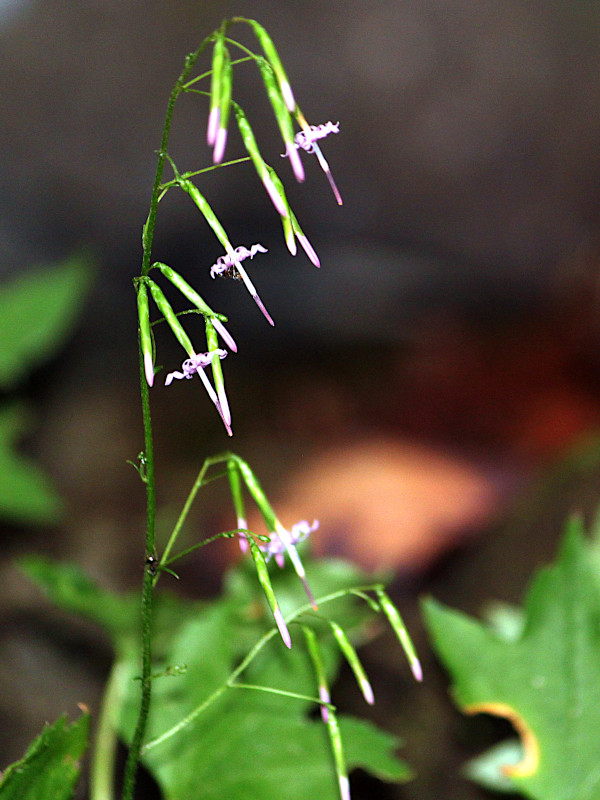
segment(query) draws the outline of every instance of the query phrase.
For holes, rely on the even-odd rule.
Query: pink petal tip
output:
[[[279,608],[276,608],[273,613],[274,618],[280,633],[282,639],[287,648],[291,650],[291,638],[286,624],[282,614]]]
[[[303,182],[305,178],[304,170],[303,167],[298,150],[292,145],[288,145],[286,151],[289,158],[296,178],[299,182]]]
[[[287,209],[270,176],[266,175],[263,178],[263,183],[268,194],[275,208],[281,217],[287,217],[288,215]]]
[[[220,115],[220,108],[217,106],[210,111],[207,128],[207,144],[212,147],[215,143],[219,123]]]
[[[227,128],[219,128],[216,136],[213,154],[213,163],[217,164],[221,163],[224,155],[227,138]]]
[[[284,81],[281,84],[281,90],[284,101],[288,110],[292,113],[295,111],[296,105],[295,99],[292,91],[291,87],[288,82]]]
[[[415,660],[410,666],[414,677],[418,682],[422,682],[423,678],[423,674],[421,665],[419,661]]]
[[[152,357],[150,353],[144,353],[144,367],[146,379],[149,386],[152,387],[154,380],[154,367]]]

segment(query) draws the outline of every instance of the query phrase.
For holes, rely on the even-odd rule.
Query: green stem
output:
[[[141,631],[142,664],[141,675],[141,694],[138,718],[129,750],[124,772],[122,800],[132,800],[142,744],[150,708],[152,675],[152,647],[153,593],[154,576],[149,565],[146,565],[142,586]],[[153,438],[148,385],[146,381],[142,353],[140,347],[140,380],[142,403],[146,466],[147,518],[145,557],[155,553],[155,535],[156,501]]]
[[[118,657],[113,666],[104,692],[100,709],[90,771],[90,800],[114,800],[114,771],[117,741],[114,719],[115,710],[118,706],[120,677],[124,662]]]
[[[242,687],[235,682],[269,641],[278,634],[277,628],[271,628],[253,647],[246,656],[223,683],[216,688],[214,692],[184,718],[172,727],[157,737],[146,743],[143,748],[144,753],[171,738],[178,733],[192,722],[229,689]],[[380,584],[371,584],[336,591],[325,596],[318,598],[316,602],[320,605],[324,605],[349,594],[356,590],[362,592],[373,591]],[[312,611],[312,604],[308,603],[302,606],[288,616],[285,621],[289,625],[303,614]],[[252,687],[247,688],[260,688],[269,692],[269,687]],[[316,702],[322,702],[315,697]]]
[[[142,588],[141,631],[142,668],[141,673],[141,693],[138,717],[125,767],[121,800],[133,800],[135,780],[150,708],[152,675],[152,636],[154,576],[148,563],[145,568]],[[187,56],[184,67],[169,97],[149,212],[143,232],[143,253],[141,277],[147,276],[151,267],[151,253],[163,172],[175,103],[182,91],[185,82],[199,57],[211,39],[207,37],[195,52]],[[146,459],[147,522],[145,542],[145,556],[155,556],[155,535],[156,501],[153,438],[150,408],[149,389],[145,376],[142,351],[139,347],[140,377],[144,439],[144,451]]]

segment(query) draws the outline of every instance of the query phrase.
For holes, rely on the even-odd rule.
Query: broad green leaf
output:
[[[0,783],[0,800],[71,800],[81,771],[80,760],[87,746],[89,731],[89,714],[84,714],[76,721],[69,726],[64,716],[58,719],[53,725],[47,726],[33,742],[23,758],[6,769]]]
[[[228,688],[183,730],[147,752],[144,762],[161,786],[166,800],[181,800],[196,795],[200,786],[205,800],[242,800],[279,798],[284,784],[286,800],[301,800],[318,797],[322,800],[338,800],[338,789],[326,727],[307,713],[316,707],[312,702],[254,690]],[[171,728],[223,686],[229,674],[249,649],[273,624],[256,579],[247,564],[227,575],[224,599],[208,605],[197,619],[186,621],[176,633],[163,665],[186,665],[186,671],[178,676],[155,680],[153,707],[148,730],[149,740]],[[237,682],[272,687],[314,697],[317,692],[312,667],[297,627],[292,624],[293,650],[288,651],[278,637],[273,638]],[[375,727],[351,718],[343,718],[344,745],[350,769],[359,766],[387,780],[406,780],[411,776],[407,767],[392,754],[399,742]],[[311,585],[320,596],[344,586],[365,583],[365,576],[341,562],[334,562],[328,574],[328,562],[312,562],[309,569]],[[307,602],[294,572],[274,570],[273,580],[276,593],[286,612]],[[353,598],[337,601],[337,618],[355,628],[364,627],[371,612]],[[323,625],[322,649],[330,675],[335,677],[342,657],[327,626]],[[135,719],[137,694],[130,690],[124,721],[124,732],[126,739]],[[134,675],[138,664],[132,663],[129,678]],[[125,689],[133,683],[124,677]],[[323,606],[320,613],[328,614],[327,606]]]
[[[35,367],[51,356],[59,349],[81,309],[82,301],[90,285],[91,272],[86,262],[81,258],[73,258],[58,266],[27,272],[0,286],[0,388],[5,390],[13,388]]]
[[[22,405],[11,404],[0,408],[0,518],[19,524],[31,524],[52,523],[59,520],[63,509],[62,502],[54,490],[49,480],[35,464],[17,451],[16,444],[21,435],[27,428],[30,416]]]
[[[507,766],[503,772],[510,777],[514,789],[536,800],[597,800],[600,796],[600,762],[598,754],[598,736],[600,729],[600,586],[580,524],[575,521],[570,524],[556,563],[540,572],[531,585],[524,608],[524,628],[517,638],[507,637],[473,619],[431,600],[424,602],[425,618],[435,649],[452,676],[454,696],[458,705],[468,713],[484,712],[504,716],[512,722],[522,741],[526,757],[516,766]]]
[[[73,564],[57,562],[43,556],[29,555],[18,560],[18,566],[28,577],[38,585],[55,605],[89,619],[103,627],[116,641],[121,636],[130,636],[139,629],[139,598],[131,595],[118,595],[102,588],[77,566]]]
[[[247,559],[225,575],[223,597],[212,602],[193,602],[173,598],[161,592],[157,595],[154,650],[155,661],[152,708],[146,739],[151,740],[171,728],[216,692],[219,698],[182,730],[144,754],[145,764],[160,784],[166,800],[187,800],[201,792],[203,800],[280,799],[284,784],[286,800],[338,800],[338,791],[326,726],[308,714],[316,708],[313,702],[254,690],[224,688],[229,675],[261,637],[275,627],[251,563]],[[118,657],[118,668],[114,673],[122,703],[119,728],[124,739],[129,740],[137,717],[139,697],[139,600],[132,595],[121,597],[102,590],[75,567],[59,565],[39,557],[21,561],[22,568],[62,607],[82,614],[102,625],[113,638]],[[290,652],[275,635],[237,680],[314,697],[317,693],[314,676],[297,624],[290,627],[294,644]],[[408,767],[394,755],[399,741],[370,724],[342,715],[340,721],[349,768],[360,767],[387,781],[399,781],[411,778]],[[313,590],[319,596],[373,581],[345,561],[306,561]],[[356,598],[347,596],[319,609],[322,614],[332,613],[354,640],[367,637],[372,610]],[[273,585],[285,614],[307,603],[305,593],[293,570],[272,569]],[[341,655],[328,625],[312,613],[303,618],[317,626],[327,670],[332,680],[340,669]]]

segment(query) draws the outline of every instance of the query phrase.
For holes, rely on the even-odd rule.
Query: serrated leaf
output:
[[[255,800],[280,800],[283,785],[286,800],[335,800],[339,797],[326,726],[308,715],[315,703],[247,689],[228,689],[188,726],[145,754],[145,764],[160,784],[166,800],[183,800],[196,796],[201,786],[203,800]],[[161,593],[156,599],[154,652],[155,660],[152,708],[146,739],[152,739],[172,727],[220,688],[249,649],[274,625],[251,564],[247,560],[226,574],[222,598],[209,603],[190,602]],[[112,635],[119,663],[114,673],[123,705],[118,726],[125,741],[130,738],[139,708],[139,599],[132,595],[120,596],[104,591],[75,566],[56,564],[38,556],[20,561],[21,568],[60,606],[97,621]],[[297,626],[291,626],[295,646],[289,652],[275,636],[240,677],[241,682],[270,686],[314,697],[317,692],[311,663],[302,645]],[[400,742],[371,724],[342,715],[340,719],[349,768],[360,767],[387,781],[404,781],[410,777],[410,770],[394,754]],[[364,585],[372,579],[347,562],[322,560],[306,564],[315,593],[321,596],[348,586]],[[323,608],[355,636],[364,635],[373,611],[354,597],[345,597]],[[287,613],[307,602],[302,587],[293,571],[273,569],[274,587]],[[321,624],[323,656],[332,679],[340,668],[341,655],[327,624]]]
[[[233,669],[273,622],[251,567],[247,563],[227,574],[224,597],[202,607],[202,612],[194,617],[183,614],[178,624],[171,623],[171,642],[163,651],[158,673],[172,665],[187,666],[177,677],[161,677],[154,681],[152,709],[146,738],[151,740],[175,725],[216,692],[219,698],[175,735],[145,753],[144,762],[162,788],[166,800],[189,800],[202,787],[202,800],[255,800],[280,800],[284,785],[286,800],[336,800],[340,796],[325,724],[308,716],[315,703],[248,689],[221,689]],[[275,636],[239,678],[238,682],[272,687],[314,697],[317,693],[312,666],[296,626],[292,625],[293,648],[289,652]],[[343,716],[342,729],[349,768],[359,766],[386,780],[408,780],[411,771],[393,753],[399,741],[369,724]],[[345,586],[369,582],[355,568],[340,562],[310,562],[310,580],[316,594],[322,595]],[[126,699],[121,729],[125,739],[129,739],[136,718],[139,689],[131,679],[140,671],[136,657],[121,674],[121,690]],[[307,603],[300,584],[293,571],[274,569],[273,580],[278,598],[288,611],[293,602],[296,608]],[[349,597],[336,602],[336,618],[363,632],[372,611],[366,606]],[[333,678],[339,669],[342,657],[327,625],[323,625],[321,646],[328,671]]]
[[[33,742],[23,758],[6,769],[0,782],[0,800],[71,800],[81,771],[80,760],[87,746],[89,733],[89,714],[84,714],[76,721],[69,726],[64,716],[58,719],[53,725],[47,726]]]
[[[11,404],[0,409],[0,517],[17,524],[30,524],[53,523],[60,519],[63,509],[62,502],[54,490],[49,480],[35,464],[16,450],[16,443],[28,424],[29,415],[23,405]]]
[[[0,387],[6,390],[15,387],[35,367],[56,352],[73,326],[74,321],[81,308],[82,300],[90,285],[91,271],[83,259],[74,257],[59,266],[26,272],[0,287]]]
[[[598,733],[600,726],[600,586],[590,563],[590,553],[579,524],[572,521],[563,543],[556,563],[540,572],[533,582],[524,606],[525,622],[522,634],[515,640],[506,639],[479,622],[430,600],[424,603],[424,615],[437,653],[451,674],[455,699],[460,707],[470,713],[485,712],[507,717],[520,735],[527,756],[518,766],[505,769],[515,789],[536,800],[597,800],[600,796],[600,770],[598,766]]]

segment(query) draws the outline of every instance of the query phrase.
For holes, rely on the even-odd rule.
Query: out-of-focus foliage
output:
[[[306,696],[304,700],[256,690],[228,688],[186,727],[144,755],[144,763],[159,783],[167,800],[183,800],[200,793],[208,800],[280,799],[283,790],[288,800],[337,800],[339,794],[326,727],[314,712],[317,685],[298,625],[290,624],[293,647],[289,652],[277,637],[272,638],[238,678],[238,682],[269,687]],[[273,628],[273,621],[252,565],[247,560],[227,573],[221,598],[210,602],[184,601],[162,593],[157,596],[153,701],[146,739],[151,740],[177,724],[223,686],[234,669],[263,635]],[[114,725],[126,741],[130,738],[135,722],[139,700],[138,598],[118,596],[102,590],[76,568],[31,556],[21,564],[58,605],[91,618],[104,627],[113,639],[116,655],[113,677],[121,701],[112,712]],[[405,781],[411,776],[409,768],[394,755],[401,742],[370,723],[341,714],[340,725],[349,769],[359,766],[386,781]],[[364,585],[372,580],[351,564],[336,560],[308,561],[307,570],[316,598],[352,586]],[[352,595],[322,605],[323,614],[332,615],[356,641],[372,635],[373,610]],[[329,679],[333,682],[343,660],[329,626],[313,611],[302,615],[303,623],[315,626]],[[274,569],[273,584],[285,616],[307,603],[294,571]]]
[[[47,726],[37,738],[33,741],[24,757],[7,768],[0,783],[0,800],[69,800],[72,796],[81,772],[80,760],[87,746],[89,731],[90,716],[86,713],[69,726],[64,716],[57,720],[53,725]]]
[[[0,390],[12,391],[39,365],[57,353],[70,332],[79,313],[91,279],[91,270],[82,258],[74,258],[59,266],[31,272],[14,279],[0,288]],[[16,446],[19,438],[28,431],[33,418],[22,404],[10,402],[0,405],[0,517],[17,524],[36,524],[57,522],[63,509],[61,501],[47,478],[31,460],[18,453]]]
[[[424,613],[434,647],[452,677],[454,698],[461,709],[468,713],[484,712],[509,718],[521,738],[521,759],[515,764],[517,752],[512,744],[507,760],[502,763],[502,752],[496,749],[471,767],[470,774],[496,789],[518,791],[535,800],[594,800],[600,796],[600,772],[598,768],[598,733],[600,726],[600,584],[596,567],[595,546],[585,541],[580,521],[574,520],[570,524],[556,562],[538,573],[531,586],[524,607],[523,627],[484,624],[431,600],[424,602]]]

